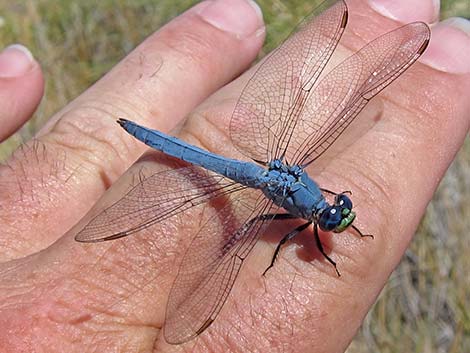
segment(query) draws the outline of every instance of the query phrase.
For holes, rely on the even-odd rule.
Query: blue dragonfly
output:
[[[327,0],[302,22],[295,33],[267,57],[255,72],[243,90],[231,116],[230,133],[233,144],[248,160],[230,159],[189,144],[179,139],[121,118],[117,122],[130,134],[151,147],[188,163],[186,167],[161,171],[142,180],[118,201],[93,218],[76,236],[78,242],[98,242],[121,238],[146,229],[196,207],[211,202],[212,217],[204,222],[184,256],[169,296],[164,327],[164,338],[171,344],[183,343],[202,333],[216,318],[228,296],[244,261],[269,224],[276,220],[304,220],[301,224],[284,236],[276,248],[268,269],[272,267],[282,245],[311,226],[318,250],[336,269],[336,264],[325,252],[319,237],[319,230],[338,233],[351,228],[361,236],[365,236],[353,224],[356,215],[347,192],[337,194],[319,187],[304,169],[319,159],[354,120],[367,102],[411,66],[426,49],[430,36],[429,28],[422,22],[411,23],[381,36],[320,77],[344,31],[348,20],[348,10],[344,1]]]

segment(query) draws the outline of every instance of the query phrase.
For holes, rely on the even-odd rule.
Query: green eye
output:
[[[342,219],[340,223],[334,230],[335,233],[339,233],[342,232],[352,224],[355,218],[355,213],[349,210],[346,211],[348,211],[345,218]],[[344,215],[344,212],[341,213]]]

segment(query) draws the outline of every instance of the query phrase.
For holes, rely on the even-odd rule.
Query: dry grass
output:
[[[469,352],[470,343],[470,248],[470,139],[466,144],[447,173],[426,213],[414,241],[398,269],[394,273],[373,309],[367,317],[362,328],[347,352]],[[28,46],[43,65],[47,83],[45,96],[33,120],[0,146],[0,160],[4,159],[23,141],[28,140],[41,124],[52,114],[95,81],[146,36],[195,1],[153,0],[118,1],[30,0],[15,4],[7,0],[0,0],[0,40],[3,46],[17,41]],[[307,0],[286,1],[287,5],[281,0],[260,0],[269,27],[267,48],[271,48],[283,38],[311,6]],[[443,18],[457,15],[470,17],[470,6],[468,0],[442,0]]]

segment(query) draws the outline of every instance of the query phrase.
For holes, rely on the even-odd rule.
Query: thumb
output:
[[[34,59],[29,50],[25,47],[18,44],[14,44],[4,49],[0,54],[0,141],[4,140],[11,135],[23,125],[31,116],[36,109],[43,95],[44,86],[44,82],[40,66]]]

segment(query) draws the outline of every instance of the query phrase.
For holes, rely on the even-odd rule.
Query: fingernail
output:
[[[263,18],[261,10],[257,4],[252,0],[215,0],[209,2],[209,4],[201,9],[200,16],[207,22],[219,29],[234,34],[239,38],[244,38],[250,36],[259,30],[259,29],[264,27],[263,22]]]
[[[391,19],[405,23],[416,21],[432,22],[438,19],[440,6],[440,0],[416,0],[412,1],[406,0],[369,0],[371,7],[380,14]]]
[[[466,34],[466,35],[470,36],[470,20],[460,17],[453,17],[445,20],[440,23],[447,25],[460,30]]]
[[[0,54],[0,77],[5,78],[9,78],[21,76],[28,72],[33,66],[34,59],[31,53],[27,48],[22,45],[18,44],[14,44],[9,46],[3,50]]]
[[[428,48],[421,58],[421,62],[435,69],[445,72],[457,74],[461,74],[470,73],[470,21],[463,18],[449,18],[432,27],[432,31],[431,40]]]

